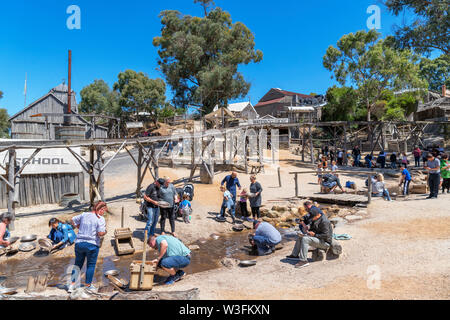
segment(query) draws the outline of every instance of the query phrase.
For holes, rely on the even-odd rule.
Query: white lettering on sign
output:
[[[60,148],[56,149],[43,149],[32,159],[22,172],[22,175],[33,174],[71,173],[77,173],[82,172],[81,166],[71,153],[65,148]],[[16,149],[16,165],[22,167],[34,153],[36,149]],[[9,161],[9,151],[0,152],[0,163],[4,168]],[[70,148],[77,154],[81,155],[81,147]],[[0,166],[0,174],[6,174],[4,170]]]

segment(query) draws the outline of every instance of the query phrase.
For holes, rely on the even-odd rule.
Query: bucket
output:
[[[85,140],[85,129],[84,127],[76,126],[64,126],[62,127],[56,127],[55,130],[55,136],[56,140]]]

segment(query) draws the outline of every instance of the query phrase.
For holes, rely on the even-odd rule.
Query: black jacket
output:
[[[331,224],[325,214],[322,214],[320,218],[317,220],[312,222],[310,226],[309,231],[311,231],[315,233],[315,237],[326,242],[331,245],[333,236],[333,232]]]

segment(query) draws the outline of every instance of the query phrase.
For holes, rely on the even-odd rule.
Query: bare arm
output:
[[[153,261],[155,263],[159,263],[163,257],[166,253],[167,252],[168,244],[166,240],[163,240],[160,245],[160,253],[157,259]]]
[[[6,247],[10,245],[11,244],[7,241],[3,240],[3,238],[5,234],[6,230],[6,226],[5,225],[1,225],[0,228],[0,245],[5,246],[6,246]]]

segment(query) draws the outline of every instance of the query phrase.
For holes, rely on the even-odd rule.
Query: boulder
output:
[[[280,217],[280,213],[278,211],[270,210],[266,215],[267,217],[272,218],[278,218]]]
[[[287,206],[273,206],[272,209],[272,211],[283,212],[288,211],[288,210]]]
[[[362,216],[354,215],[349,215],[345,217],[345,220],[349,221],[347,222],[352,222],[362,220],[363,218]]]
[[[286,212],[281,215],[281,222],[291,222],[295,220],[295,216],[292,215],[290,211]]]
[[[200,247],[197,245],[190,245],[188,248],[193,251],[198,250],[200,250]]]
[[[221,264],[227,268],[232,268],[238,265],[240,262],[239,260],[231,258],[224,258],[221,260]]]
[[[299,217],[303,217],[308,214],[308,213],[304,207],[302,206],[298,208],[298,214],[301,216]]]

